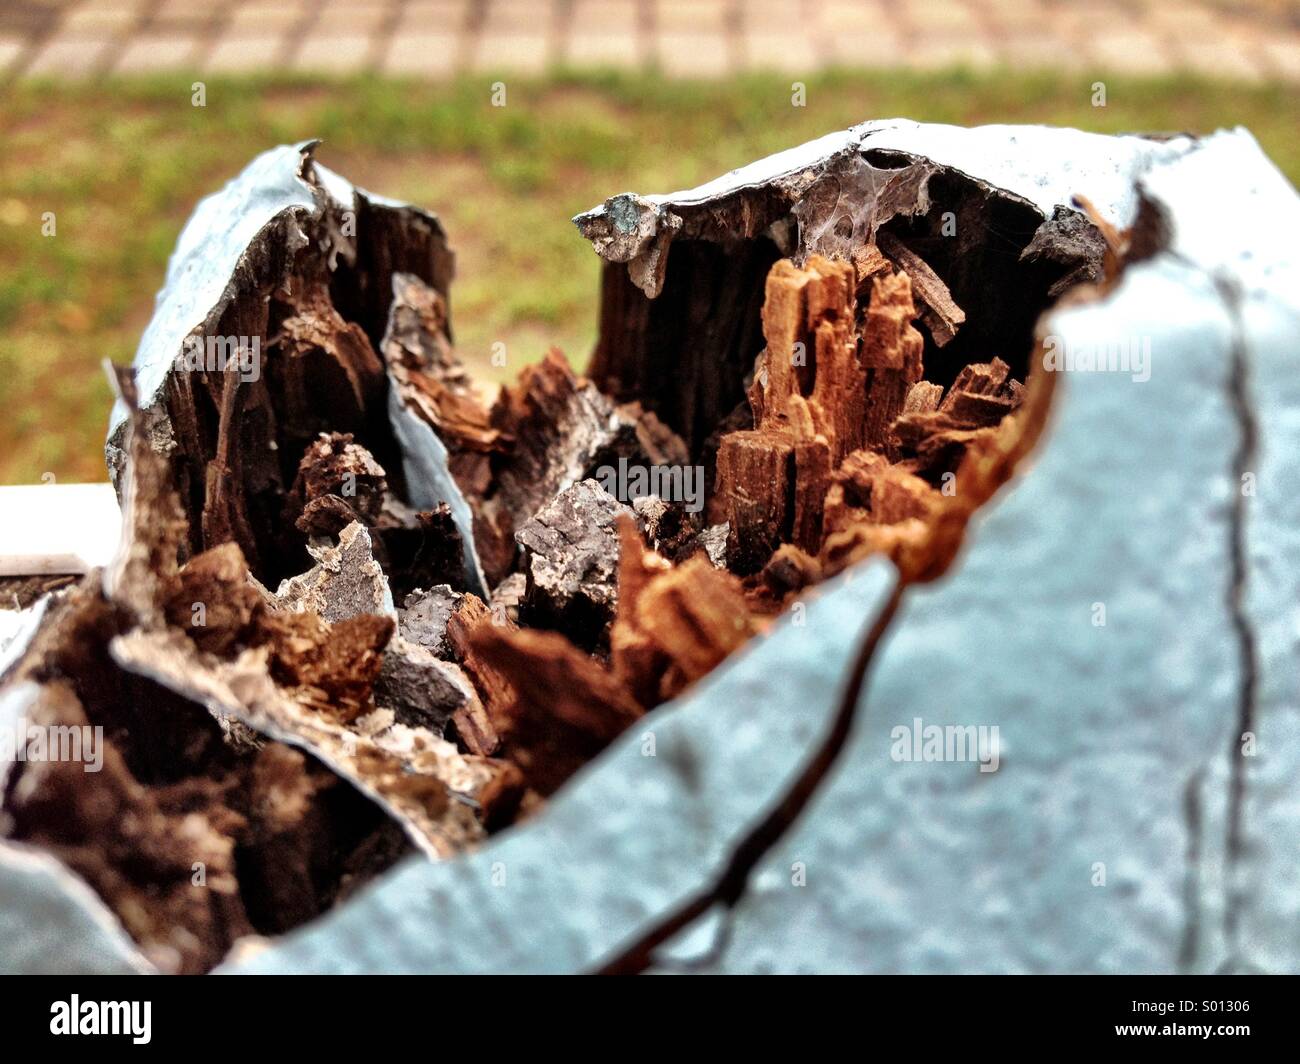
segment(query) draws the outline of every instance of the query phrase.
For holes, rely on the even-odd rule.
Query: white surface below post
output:
[[[121,533],[121,515],[113,487],[106,482],[90,484],[56,484],[0,486],[0,572],[0,576],[79,574],[108,562],[115,552]]]

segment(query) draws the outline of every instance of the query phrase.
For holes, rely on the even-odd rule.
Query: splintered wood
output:
[[[449,625],[456,656],[479,686],[486,720],[456,722],[467,749],[504,756],[519,768],[528,787],[544,797],[643,713],[681,693],[762,629],[795,596],[822,579],[875,552],[890,555],[914,579],[937,575],[951,560],[967,516],[1004,480],[1027,433],[1013,418],[1026,393],[1002,360],[964,366],[949,389],[923,379],[925,338],[916,323],[938,314],[932,339],[948,341],[965,316],[932,270],[925,274],[926,307],[918,306],[900,244],[888,259],[871,245],[848,261],[812,256],[802,265],[779,259],[768,272],[761,316],[764,340],[748,392],[751,426],[719,434],[711,529],[695,529],[689,519],[667,540],[678,547],[671,557],[654,549],[665,529],[665,500],[617,500],[589,477],[597,453],[615,454],[605,424],[618,413],[589,383],[578,380],[554,354],[497,400],[498,423],[524,450],[496,479],[495,498],[527,496],[534,518],[514,531],[524,584],[511,616],[469,596]],[[685,445],[641,413],[638,450],[653,462],[686,452]],[[716,560],[704,546],[710,535],[726,537]]]
[[[767,345],[751,396],[756,428],[724,436],[718,455],[718,487],[730,525],[729,560],[743,574],[760,568],[782,542],[788,542],[813,555],[821,548],[824,501],[833,472],[847,455],[864,447],[885,448],[889,426],[902,408],[908,385],[920,378],[923,340],[911,323],[916,314],[907,277],[902,273],[873,277],[865,325],[860,331],[856,316],[858,274],[854,264],[813,256],[803,270],[782,259],[769,272],[762,318]]]
[[[936,347],[948,342],[965,316],[934,272],[895,238],[890,238],[891,259],[912,262],[922,277],[929,315],[916,305],[912,276],[871,247],[861,249],[851,262],[812,256],[802,268],[784,259],[769,271],[762,317],[766,343],[749,395],[755,428],[724,435],[719,449],[716,494],[729,527],[728,563],[739,574],[759,573],[769,591],[794,591],[871,553],[925,557],[930,535],[941,511],[956,512],[956,477],[968,450],[993,446],[998,425],[1019,407],[1025,390],[1001,360],[963,367],[950,389],[922,379],[925,341],[914,322],[927,316]]]

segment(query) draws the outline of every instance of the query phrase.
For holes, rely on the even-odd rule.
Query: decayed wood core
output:
[[[150,413],[134,413],[127,555],[105,586],[97,572],[60,596],[14,676],[39,683],[42,719],[106,727],[110,772],[96,777],[23,765],[8,778],[1,824],[7,837],[50,848],[92,885],[163,968],[210,969],[242,934],[279,932],[314,917],[412,847],[444,857],[532,814],[583,765],[644,714],[689,689],[819,582],[874,554],[892,558],[904,583],[937,578],[951,565],[970,515],[1004,484],[1043,430],[1055,377],[1035,367],[1033,326],[1044,309],[1079,282],[1110,283],[1124,248],[1072,211],[1045,222],[1024,204],[939,172],[932,179],[930,212],[895,219],[843,254],[782,254],[769,236],[674,243],[654,301],[611,264],[602,280],[601,338],[587,378],[554,351],[495,394],[465,372],[452,343],[447,298],[449,252],[426,230],[405,231],[376,209],[353,257],[336,269],[323,236],[290,255],[265,247],[237,283],[220,328],[261,339],[265,370],[255,381],[203,369],[169,374],[162,402],[174,445],[165,456],[150,449]],[[445,499],[429,502],[399,425],[427,430],[445,452]],[[700,469],[701,499],[628,492],[629,471]],[[194,860],[209,868],[217,887],[198,898],[187,890]],[[959,239],[943,235],[945,205],[957,219]]]

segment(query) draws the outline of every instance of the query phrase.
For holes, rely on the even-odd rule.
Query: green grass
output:
[[[1091,106],[1093,76],[946,73],[829,74],[807,83],[807,106],[792,107],[789,78],[755,77],[716,83],[673,82],[649,77],[554,76],[543,81],[507,81],[507,105],[491,107],[488,76],[436,85],[366,79],[328,84],[285,81],[207,81],[207,107],[191,106],[191,76],[92,86],[11,84],[0,101],[0,407],[0,482],[29,482],[50,471],[58,480],[103,479],[101,446],[110,398],[99,362],[131,359],[176,235],[195,202],[236,174],[254,154],[276,143],[321,136],[320,160],[362,186],[426,206],[443,216],[459,258],[452,305],[459,348],[485,374],[493,342],[507,343],[509,376],[554,344],[582,365],[594,341],[598,262],[568,219],[617,191],[661,192],[691,186],[762,155],[865,119],[900,116],[955,123],[1042,122],[1109,132],[1140,130],[1207,132],[1222,126],[1246,125],[1294,183],[1300,175],[1300,91],[1279,87],[1106,77],[1107,107]],[[55,212],[56,236],[42,236],[42,215]]]

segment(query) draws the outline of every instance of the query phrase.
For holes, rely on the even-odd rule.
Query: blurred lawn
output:
[[[508,81],[507,107],[490,107],[487,77],[436,85],[366,79],[329,84],[282,81],[207,81],[207,107],[191,106],[189,77],[81,87],[18,83],[5,88],[0,108],[0,482],[103,479],[102,443],[110,397],[99,362],[131,360],[175,238],[197,199],[226,182],[256,153],[274,144],[321,136],[320,159],[359,185],[430,208],[442,216],[459,257],[452,311],[461,353],[487,373],[492,343],[506,341],[510,375],[554,344],[583,365],[594,342],[598,261],[567,219],[618,191],[664,192],[693,185],[765,154],[865,119],[897,116],[965,124],[995,121],[1065,124],[1100,131],[1208,131],[1231,124],[1248,126],[1294,184],[1300,176],[1300,92],[1293,88],[1106,77],[1107,107],[1092,107],[1090,76],[884,72],[826,75],[807,83],[807,106],[792,107],[789,78],[755,77],[718,83],[669,82],[645,77],[552,77],[542,82]],[[56,212],[57,236],[42,237],[42,214]]]

